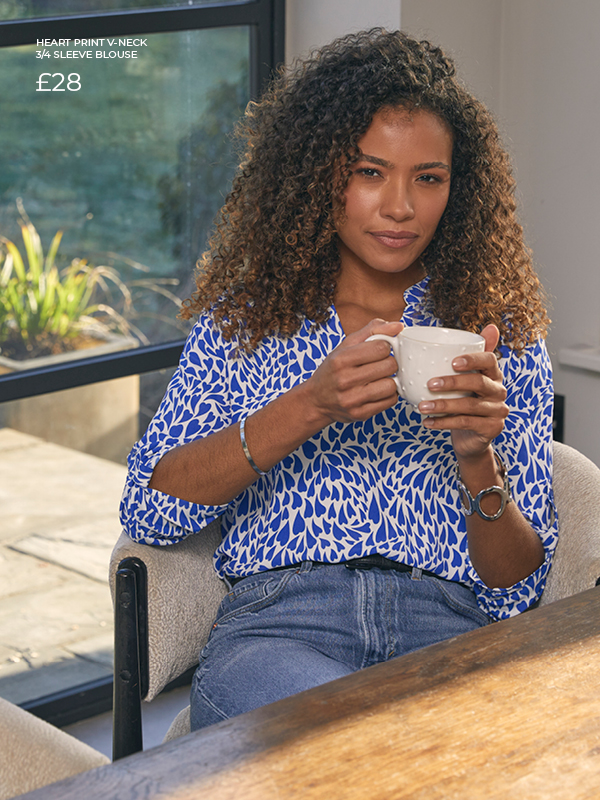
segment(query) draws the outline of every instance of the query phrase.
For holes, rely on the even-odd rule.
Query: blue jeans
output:
[[[488,624],[490,620],[477,606],[475,595],[463,585],[422,575],[415,569],[412,574],[380,569],[350,570],[343,565],[323,565],[306,562],[301,565],[281,570],[262,572],[239,581],[223,599],[209,640],[201,655],[191,690],[191,720],[193,731],[343,676],[376,663],[382,662]]]

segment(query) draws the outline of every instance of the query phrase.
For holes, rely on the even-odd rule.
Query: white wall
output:
[[[453,54],[465,82],[495,113],[513,161],[518,182],[521,216],[539,273],[552,301],[552,328],[548,341],[554,368],[556,392],[566,396],[565,440],[600,465],[600,373],[560,364],[558,351],[575,345],[600,346],[600,270],[597,265],[596,229],[600,227],[600,1],[592,0],[402,0],[402,30],[417,35],[426,35]]]
[[[495,112],[499,106],[500,84],[500,32],[502,16],[502,0],[402,0],[401,30],[420,39],[426,39],[441,46],[455,61],[458,75],[469,90]]]
[[[394,29],[400,29],[400,0],[331,0],[286,0],[286,62],[289,63],[299,56],[304,56],[312,49],[323,45],[344,34],[378,26]]]
[[[600,276],[597,234],[600,224],[600,7],[599,0],[504,0],[501,114],[511,136],[528,236],[543,280],[553,299],[553,324],[549,344],[555,369],[556,392],[566,395],[566,441],[600,465],[600,373],[559,365],[558,350],[577,344],[600,346]]]

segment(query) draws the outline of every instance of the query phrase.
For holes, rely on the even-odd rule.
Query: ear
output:
[[[498,344],[500,336],[498,328],[495,325],[491,324],[485,327],[481,332],[481,336],[485,339],[485,352],[493,352],[496,348]]]

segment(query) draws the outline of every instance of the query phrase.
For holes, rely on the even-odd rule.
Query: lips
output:
[[[385,246],[395,249],[405,247],[413,243],[418,238],[418,234],[408,231],[397,231],[386,230],[382,231],[369,232],[376,240]]]

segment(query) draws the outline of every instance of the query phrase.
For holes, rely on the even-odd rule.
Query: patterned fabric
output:
[[[334,563],[376,553],[472,586],[482,610],[493,618],[505,618],[523,611],[538,599],[543,589],[557,538],[557,524],[552,493],[552,414],[553,392],[550,362],[543,341],[529,347],[520,358],[503,345],[501,365],[510,413],[494,445],[507,466],[514,501],[542,539],[546,554],[545,563],[530,576],[509,589],[490,589],[481,580],[469,560],[465,521],[455,480],[455,458],[449,431],[427,430],[421,423],[421,415],[404,401],[364,422],[333,424],[320,431],[227,505],[203,506],[171,497],[147,487],[154,467],[167,451],[233,424],[311,376],[322,361],[345,337],[334,308],[326,325],[316,329],[306,320],[298,334],[288,339],[266,338],[255,352],[232,359],[233,345],[225,341],[206,316],[200,319],[189,336],[180,365],[147,432],[130,453],[128,477],[121,506],[122,523],[133,540],[163,546],[197,532],[221,514],[224,538],[214,557],[218,574],[240,576],[306,560]],[[404,324],[440,325],[427,306],[426,278],[405,292]]]

